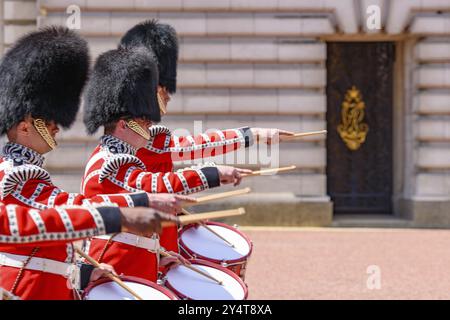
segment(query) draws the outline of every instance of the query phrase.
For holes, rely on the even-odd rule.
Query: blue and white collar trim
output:
[[[8,159],[12,160],[15,166],[26,164],[30,164],[35,165],[41,168],[45,159],[42,155],[31,149],[18,143],[8,142],[3,148],[2,152],[2,156]]]
[[[127,154],[136,155],[137,149],[126,142],[118,138],[111,135],[105,135],[101,137],[101,146],[108,149],[111,153],[118,154]]]

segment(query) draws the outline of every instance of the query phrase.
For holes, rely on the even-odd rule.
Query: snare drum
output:
[[[88,286],[85,291],[83,296],[83,300],[136,300],[136,298],[109,278],[101,278]],[[147,280],[135,277],[129,277],[125,276],[119,278],[132,290],[136,293],[144,300],[178,300],[177,296],[168,289]]]
[[[248,290],[246,284],[235,274],[228,269],[214,263],[208,261],[196,259],[190,261],[195,268],[197,268],[222,282],[222,285],[180,264],[168,268],[162,279],[162,283],[177,295],[180,299],[193,300],[246,300],[248,295]]]
[[[235,247],[232,247],[221,239],[202,226],[197,224],[192,224],[183,228],[179,236],[179,242],[182,255],[188,258],[196,258],[209,261],[223,266],[229,269],[238,275],[243,280],[245,280],[245,273],[247,264],[253,249],[253,244],[249,238],[235,228],[223,223],[213,222],[205,222],[209,227],[219,234]]]

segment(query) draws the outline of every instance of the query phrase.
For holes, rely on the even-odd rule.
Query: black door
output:
[[[392,207],[392,140],[393,66],[395,54],[395,45],[390,42],[333,42],[327,44],[327,186],[328,192],[334,204],[334,213],[391,213]]]

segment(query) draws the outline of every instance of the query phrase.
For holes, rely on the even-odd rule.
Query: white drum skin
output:
[[[136,300],[136,298],[109,278],[103,278],[91,284],[87,287],[83,296],[83,300]],[[141,297],[144,300],[178,300],[176,295],[166,288],[147,280],[135,277],[128,277],[120,277],[122,281]]]
[[[224,283],[221,285],[208,278],[189,269],[182,265],[176,265],[169,268],[164,275],[164,284],[181,299],[192,300],[246,300],[248,296],[248,290],[246,284],[234,273],[228,269],[214,263],[208,261],[197,259],[189,260],[194,267],[198,268],[212,276],[218,280]]]
[[[250,239],[244,234],[235,228],[223,223],[213,222],[205,222],[209,227],[233,244],[234,248],[215,235],[203,227],[195,224],[184,227],[179,236],[179,241],[181,252],[186,258],[196,258],[209,261],[226,267],[234,272],[244,280],[246,266],[253,249],[253,245]]]

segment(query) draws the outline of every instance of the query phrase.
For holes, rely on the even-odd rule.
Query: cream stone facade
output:
[[[179,34],[181,47],[179,66],[178,90],[170,104],[170,114],[163,122],[174,130],[182,128],[194,132],[194,121],[204,129],[211,128],[223,129],[242,126],[277,127],[298,132],[327,129],[327,42],[372,42],[383,41],[395,43],[392,152],[393,169],[392,216],[410,226],[450,227],[450,0],[171,0],[55,0],[23,1],[3,0],[1,5],[0,44],[5,51],[20,36],[40,26],[55,24],[63,25],[73,22],[75,5],[80,9],[80,32],[89,42],[93,57],[116,46],[122,34],[136,23],[151,18],[156,18],[175,27]],[[248,179],[243,184],[252,188],[254,194],[219,205],[245,204],[249,212],[239,223],[258,225],[331,225],[334,217],[333,206],[327,187],[327,138],[319,136],[280,145],[279,166],[295,164],[298,169],[293,173]],[[61,134],[60,148],[47,156],[46,165],[54,177],[54,182],[69,191],[78,191],[84,165],[98,138],[86,136],[80,113],[79,119],[72,129]],[[371,4],[380,9],[381,29],[369,29],[367,22],[373,11],[366,11]],[[250,167],[259,167],[257,162]]]

